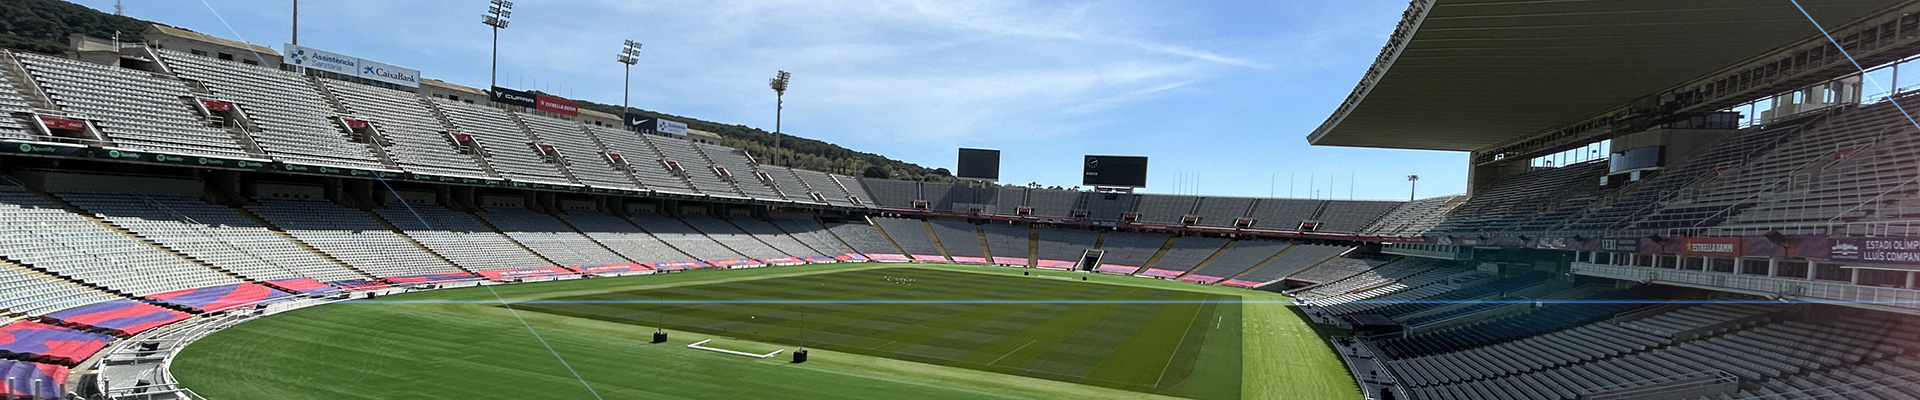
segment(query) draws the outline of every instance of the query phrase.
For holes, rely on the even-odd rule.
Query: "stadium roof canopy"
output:
[[[1532,134],[1597,113],[1732,66],[1794,42],[1818,36],[1819,32],[1789,0],[1415,0],[1373,67],[1337,111],[1307,138],[1312,144],[1321,145],[1471,151]],[[1800,3],[1828,29],[1887,11],[1905,0],[1807,0]]]

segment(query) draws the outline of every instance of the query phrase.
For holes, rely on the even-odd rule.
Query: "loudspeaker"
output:
[[[652,336],[652,343],[663,343],[667,341],[668,335],[665,331],[656,331]]]
[[[805,363],[808,359],[808,351],[804,349],[800,349],[792,352],[792,363]]]
[[[1771,242],[1781,247],[1788,247],[1789,242],[1789,238],[1777,230],[1773,230],[1765,233],[1763,236]]]

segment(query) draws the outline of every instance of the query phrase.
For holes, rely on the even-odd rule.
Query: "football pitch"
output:
[[[220,331],[189,345],[172,364],[174,375],[187,387],[208,398],[330,399],[335,398],[779,398],[960,399],[1259,398],[1358,399],[1352,378],[1317,331],[1272,293],[1127,277],[995,267],[835,264],[734,270],[698,270],[681,273],[433,291],[353,301],[278,314]],[[761,359],[689,349],[685,345],[709,339],[708,346],[759,353],[784,349],[779,356]],[[790,364],[786,355],[806,342],[812,361]],[[650,335],[661,325],[672,335],[669,343],[650,344]]]
[[[1198,365],[1218,366],[1205,374],[1208,386],[1237,389],[1240,384],[1240,296],[1102,284],[1068,279],[1037,279],[918,268],[890,268],[811,275],[789,278],[713,284],[555,298],[549,302],[521,305],[522,309],[645,326],[657,326],[740,339],[824,349],[1147,392],[1161,392],[1189,380]],[[1216,390],[1206,394],[1238,399],[1237,390]]]

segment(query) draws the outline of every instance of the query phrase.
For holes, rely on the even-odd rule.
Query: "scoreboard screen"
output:
[[[1147,157],[1129,156],[1086,155],[1084,160],[1083,181],[1083,186],[1106,187],[1129,187],[1138,188],[1146,186],[1148,161]]]
[[[960,148],[958,152],[958,159],[956,176],[963,179],[977,179],[991,181],[999,180],[1000,150]]]

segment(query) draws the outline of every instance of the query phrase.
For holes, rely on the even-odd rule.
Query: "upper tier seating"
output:
[[[157,77],[152,73],[30,53],[15,53],[22,65],[52,101],[72,116],[89,120],[118,148],[179,154],[252,159],[258,158],[244,150],[227,131],[209,126],[187,105],[195,97],[181,81]]]
[[[850,194],[831,176],[825,173],[815,171],[799,169],[790,169],[807,187],[817,192],[830,204],[846,206],[859,206],[849,199]]]
[[[1193,211],[1200,199],[1193,196],[1165,195],[1152,195],[1148,196],[1141,196],[1138,207],[1135,212],[1139,215],[1139,222],[1166,224],[1180,224],[1184,216],[1193,215]]]
[[[787,199],[771,183],[763,180],[757,175],[760,171],[756,167],[757,163],[743,150],[701,143],[691,143],[693,147],[713,161],[714,165],[725,169],[733,182],[741,191],[750,197],[763,199],[776,200]]]
[[[140,296],[205,287],[238,284],[243,282],[184,259],[154,249],[138,239],[115,231],[59,207],[16,186],[0,185],[0,220],[9,222],[0,226],[0,256],[73,279]],[[141,274],[129,274],[128,270],[140,270]]]
[[[352,118],[366,120],[384,136],[383,147],[394,164],[409,172],[473,178],[485,178],[489,176],[479,165],[471,153],[457,147],[447,127],[443,126],[417,95],[407,92],[353,83],[321,79],[320,81]]]
[[[694,147],[695,143],[679,138],[651,135],[640,135],[639,137],[652,146],[666,159],[679,165],[683,172],[683,176],[700,192],[710,195],[738,198],[746,197],[729,182],[721,178],[713,163]]]
[[[822,194],[819,199],[814,199],[813,194],[819,192],[801,179],[794,169],[771,165],[759,165],[755,166],[770,179],[772,186],[788,199],[798,202],[807,203],[825,203],[838,205],[853,206],[851,202],[846,199],[843,192],[834,188],[829,188],[831,194]]]
[[[1198,225],[1221,227],[1233,227],[1235,222],[1239,219],[1246,216],[1253,206],[1255,199],[1249,198],[1225,197],[1207,197],[1200,200],[1195,213],[1199,218]]]
[[[1418,200],[1404,204],[1383,215],[1376,221],[1360,233],[1372,235],[1399,236],[1417,236],[1430,230],[1445,219],[1451,211],[1465,200],[1466,196],[1445,196]]]
[[[687,194],[697,193],[686,180],[667,168],[665,162],[670,159],[664,157],[642,138],[640,133],[588,125],[589,132],[603,144],[611,154],[619,155],[635,177],[644,188],[662,192]],[[690,162],[686,167],[695,167]]]
[[[1250,217],[1254,219],[1253,227],[1264,229],[1281,230],[1299,230],[1301,222],[1310,219],[1320,206],[1323,201],[1315,200],[1267,198],[1259,200],[1250,213]]]
[[[862,183],[872,192],[874,203],[882,207],[900,209],[913,209],[913,201],[922,199],[917,182],[869,178],[861,178]]]
[[[398,235],[360,211],[337,207],[325,201],[262,199],[247,209],[298,240],[362,271],[382,277],[395,277],[458,273],[462,271],[412,243],[406,238]]]
[[[635,183],[624,171],[623,167],[616,166],[593,136],[587,133],[582,125],[577,122],[528,113],[514,113],[513,116],[523,123],[534,136],[537,142],[555,147],[560,163],[576,180],[585,185],[605,188],[634,189]]]
[[[505,178],[521,182],[555,184],[571,184],[556,161],[551,161],[541,151],[533,140],[505,110],[444,99],[436,98],[432,102],[445,116],[455,132],[470,135],[494,172]]]
[[[1087,219],[1097,221],[1118,221],[1122,219],[1123,214],[1127,213],[1134,209],[1139,198],[1144,196],[1129,194],[1120,194],[1085,192],[1080,192],[1081,199],[1078,204],[1081,210],[1088,211]]]
[[[253,133],[254,142],[273,159],[285,162],[345,168],[390,169],[366,143],[349,141],[329,120],[327,100],[318,92],[308,78],[296,73],[163,49],[155,50],[172,72],[187,80],[198,82],[217,99],[234,103],[259,130]]]
[[[1320,223],[1316,230],[1323,232],[1356,233],[1363,231],[1369,224],[1378,220],[1383,215],[1406,203],[1400,202],[1376,201],[1346,201],[1335,200],[1327,202],[1317,219]]]

